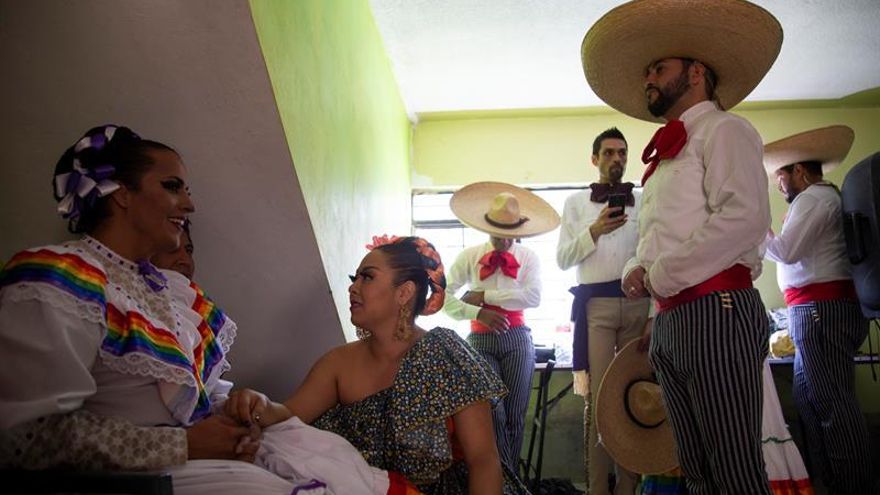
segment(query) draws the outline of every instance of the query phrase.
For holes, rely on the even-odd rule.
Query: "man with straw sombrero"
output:
[[[723,111],[744,99],[766,74],[780,50],[783,32],[777,20],[763,8],[741,0],[705,0],[697,3],[674,0],[635,0],[611,10],[592,26],[582,44],[582,59],[587,81],[596,94],[612,107],[637,119],[667,122],[652,138],[641,158],[646,164],[636,257],[625,267],[622,288],[632,298],[651,293],[658,309],[653,328],[650,355],[668,410],[677,446],[678,458],[691,494],[770,494],[761,448],[762,363],[767,353],[768,320],[759,293],[751,284],[762,268],[759,248],[770,225],[768,182],[763,169],[761,137],[746,120]]]
[[[454,214],[466,225],[489,235],[489,242],[467,248],[456,259],[447,274],[445,311],[456,320],[471,319],[471,332],[466,339],[490,364],[507,386],[509,393],[492,411],[497,445],[501,459],[511,469],[516,470],[522,443],[525,414],[528,405],[535,360],[535,353],[530,330],[524,321],[523,310],[539,306],[541,296],[541,283],[539,259],[533,251],[514,242],[515,239],[537,235],[556,229],[560,217],[546,201],[527,190],[508,184],[496,182],[478,182],[462,188],[452,196],[451,205]],[[458,297],[456,293],[466,285],[469,291]]]
[[[815,464],[826,486],[835,493],[870,493],[872,481],[868,430],[854,391],[854,356],[868,334],[868,323],[862,314],[852,280],[843,231],[840,193],[835,185],[824,180],[823,175],[839,165],[847,155],[854,139],[854,132],[848,126],[837,125],[804,132],[767,144],[764,149],[764,161],[767,171],[790,206],[779,235],[768,234],[765,257],[778,263],[777,278],[788,308],[789,331],[796,347],[794,369],[793,396],[800,415]]]

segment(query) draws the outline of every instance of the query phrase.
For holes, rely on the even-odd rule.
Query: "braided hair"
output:
[[[416,285],[416,293],[414,311],[414,315],[427,315],[434,314],[442,308],[445,295],[446,282],[443,265],[439,255],[433,245],[421,237],[395,237],[389,238],[385,236],[382,238],[374,237],[374,244],[367,247],[383,252],[387,257],[389,266],[395,271],[393,282],[395,286],[411,281]],[[431,295],[427,296],[430,289]]]

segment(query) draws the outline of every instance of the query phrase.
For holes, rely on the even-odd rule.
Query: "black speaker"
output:
[[[855,287],[864,315],[869,318],[880,318],[880,151],[857,163],[847,174],[841,188],[844,229],[848,257],[852,267],[852,274]]]

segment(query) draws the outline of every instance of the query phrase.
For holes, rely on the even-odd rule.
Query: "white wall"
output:
[[[143,136],[177,147],[188,167],[197,211],[193,217],[197,268],[196,279],[239,325],[239,334],[230,357],[234,368],[229,377],[239,384],[260,388],[276,398],[287,397],[319,355],[344,339],[274,99],[246,0],[52,1],[0,0],[0,260],[7,260],[16,250],[67,238],[64,222],[56,216],[50,187],[52,170],[61,152],[91,126],[112,122],[129,126]]]

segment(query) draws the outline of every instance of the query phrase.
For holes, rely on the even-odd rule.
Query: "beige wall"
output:
[[[194,217],[197,269],[196,278],[240,326],[231,357],[233,370],[229,376],[240,385],[255,386],[282,398],[293,389],[318,355],[344,339],[289,150],[247,1],[243,0],[161,0],[141,1],[94,0],[87,2],[0,0],[0,170],[0,259],[7,259],[15,250],[66,238],[63,221],[55,216],[50,184],[53,167],[61,152],[91,126],[110,122],[129,125],[143,136],[170,143],[180,151],[189,170],[197,212]]]

